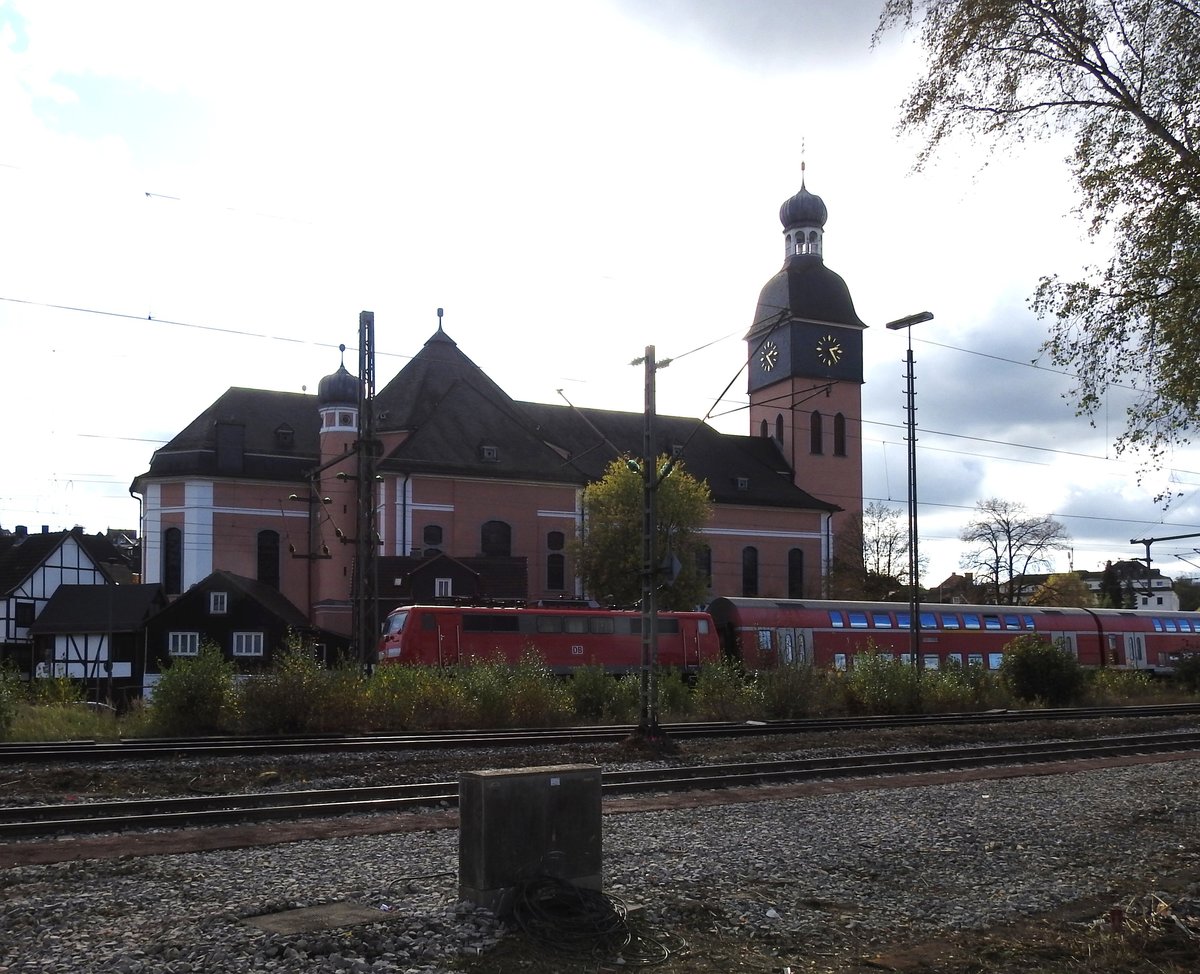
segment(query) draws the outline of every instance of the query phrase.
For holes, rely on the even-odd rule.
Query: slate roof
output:
[[[405,440],[380,461],[381,474],[428,473],[501,479],[515,479],[582,486],[599,478],[611,460],[622,454],[641,455],[643,414],[515,401],[469,359],[440,327],[421,350],[375,397],[375,423],[378,434],[406,432]],[[298,482],[319,462],[318,414],[315,396],[232,387],[152,457],[150,470],[133,481],[137,491],[142,479],[189,475],[217,476],[216,425],[222,421],[245,425],[245,465],[240,477]],[[670,453],[673,445],[687,443],[683,459],[690,473],[708,482],[717,503],[780,506],[833,511],[839,508],[795,487],[778,446],[769,438],[722,434],[692,418],[656,416],[659,453]],[[284,423],[295,431],[293,448],[280,450],[274,431]],[[737,490],[739,476],[749,489]]]
[[[154,452],[149,471],[135,478],[133,488],[138,491],[141,479],[177,476],[218,476],[216,443],[218,423],[233,423],[244,427],[244,466],[238,477],[292,482],[304,480],[306,473],[319,461],[319,417],[316,395],[233,387],[229,389],[164,446]],[[275,430],[286,426],[292,430],[292,447],[284,448],[278,442]]]
[[[165,606],[166,601],[160,585],[60,585],[29,630],[34,634],[132,632],[141,630],[147,620]]]
[[[862,328],[866,327],[856,313],[848,287],[840,276],[825,265],[821,256],[816,254],[795,254],[788,257],[782,269],[764,285],[761,291],[753,323],[745,339],[749,340],[774,327],[779,321],[780,311],[787,311],[792,319],[847,325]]]

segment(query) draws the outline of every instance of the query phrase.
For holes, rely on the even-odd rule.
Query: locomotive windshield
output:
[[[385,621],[383,633],[384,636],[392,635],[398,633],[403,630],[409,614],[407,610],[394,612],[389,615]]]

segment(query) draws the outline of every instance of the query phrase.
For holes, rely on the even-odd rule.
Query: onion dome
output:
[[[344,364],[344,358],[345,344],[338,346],[343,355],[343,360],[336,372],[322,378],[319,383],[317,396],[319,407],[334,404],[348,404],[357,405],[360,392],[359,380],[348,372]]]
[[[780,209],[780,221],[785,229],[798,226],[814,226],[822,229],[828,218],[828,212],[826,206],[821,198],[811,193],[805,188],[802,176],[802,186],[799,192],[783,203]]]

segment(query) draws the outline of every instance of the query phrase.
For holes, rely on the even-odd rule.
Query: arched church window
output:
[[[784,423],[782,414],[778,414],[775,423],[775,436],[776,440],[782,443],[784,438]]]
[[[815,454],[823,454],[823,428],[822,417],[819,411],[814,410],[811,415],[810,424],[810,453]]]
[[[767,421],[763,419],[760,426],[760,436],[765,439],[768,435],[768,426]]]
[[[481,551],[484,556],[497,557],[506,557],[511,556],[511,526],[505,522],[497,520],[490,520],[483,524],[481,530]]]
[[[834,416],[833,439],[833,451],[836,456],[846,456],[846,421],[844,415],[839,412]]]

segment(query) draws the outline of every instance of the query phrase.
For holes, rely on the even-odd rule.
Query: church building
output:
[[[582,494],[616,456],[642,454],[644,414],[519,401],[492,381],[442,328],[440,323],[414,357],[370,399],[344,363],[320,381],[316,395],[231,387],[156,453],[131,488],[142,499],[143,581],[162,584],[168,597],[178,597],[216,572],[227,572],[274,588],[317,628],[336,633],[352,632],[358,497],[371,496],[378,536],[378,597],[381,608],[436,596],[538,600],[589,597],[576,578],[568,541],[585,533]],[[708,483],[713,501],[702,558],[714,596],[821,597],[836,536],[862,512],[861,400],[863,332],[846,285],[822,260],[826,205],[803,186],[781,207],[785,263],[763,288],[746,339],[750,423],[744,435],[723,434],[691,417],[656,416],[656,454],[679,455],[690,473]],[[377,451],[374,483],[366,496],[358,489],[356,459],[366,401]]]

